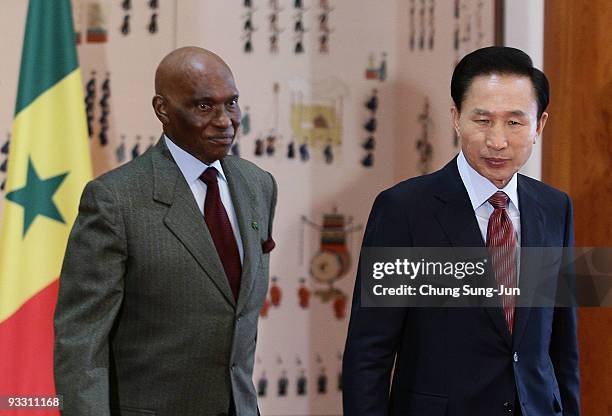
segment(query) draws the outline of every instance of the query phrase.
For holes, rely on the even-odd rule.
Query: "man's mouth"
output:
[[[206,139],[216,144],[223,145],[230,145],[233,140],[233,136],[223,135],[225,136],[210,136]]]
[[[501,168],[506,166],[510,161],[510,159],[500,158],[487,158],[485,157],[484,159],[487,165],[492,168]]]

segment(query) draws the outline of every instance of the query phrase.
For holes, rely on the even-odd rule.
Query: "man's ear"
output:
[[[152,98],[152,103],[155,113],[157,117],[164,126],[170,124],[170,119],[167,113],[166,104],[166,100],[161,94],[157,94]]]
[[[534,138],[534,144],[537,137],[540,137],[543,131],[545,125],[548,118],[548,114],[547,112],[543,112],[539,120],[538,121],[536,129],[536,135]]]
[[[459,122],[460,114],[458,109],[453,105],[451,108],[451,115],[453,126],[458,137],[460,137],[460,133]]]

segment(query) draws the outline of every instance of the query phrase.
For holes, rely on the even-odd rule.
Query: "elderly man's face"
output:
[[[462,150],[471,167],[499,188],[503,188],[517,171],[525,164],[531,153],[533,145],[543,129],[548,115],[544,112],[539,121],[537,117],[537,103],[533,86],[531,80],[526,76],[492,74],[475,77],[465,95],[460,114],[454,106],[451,111],[455,128],[460,140]]]
[[[241,119],[241,113],[238,103],[238,92],[232,75],[228,68],[216,63],[205,63],[200,60],[194,60],[188,63],[189,67],[185,71],[184,76],[177,77],[175,82],[171,85],[169,93],[165,95],[165,106],[168,122],[165,126],[166,134],[178,145],[203,162],[209,164],[224,157],[228,152],[236,135]]]

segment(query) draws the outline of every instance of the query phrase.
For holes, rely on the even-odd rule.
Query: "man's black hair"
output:
[[[538,120],[546,109],[549,101],[549,83],[544,73],[533,66],[531,58],[524,52],[516,48],[493,46],[479,49],[464,56],[454,69],[451,82],[451,94],[456,108],[460,111],[466,93],[475,77],[492,74],[525,76],[530,79],[534,88],[538,106]]]

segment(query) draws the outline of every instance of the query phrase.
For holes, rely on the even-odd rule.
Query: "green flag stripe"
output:
[[[70,0],[30,0],[29,4],[23,48],[15,115],[26,107],[41,94],[78,67]]]

